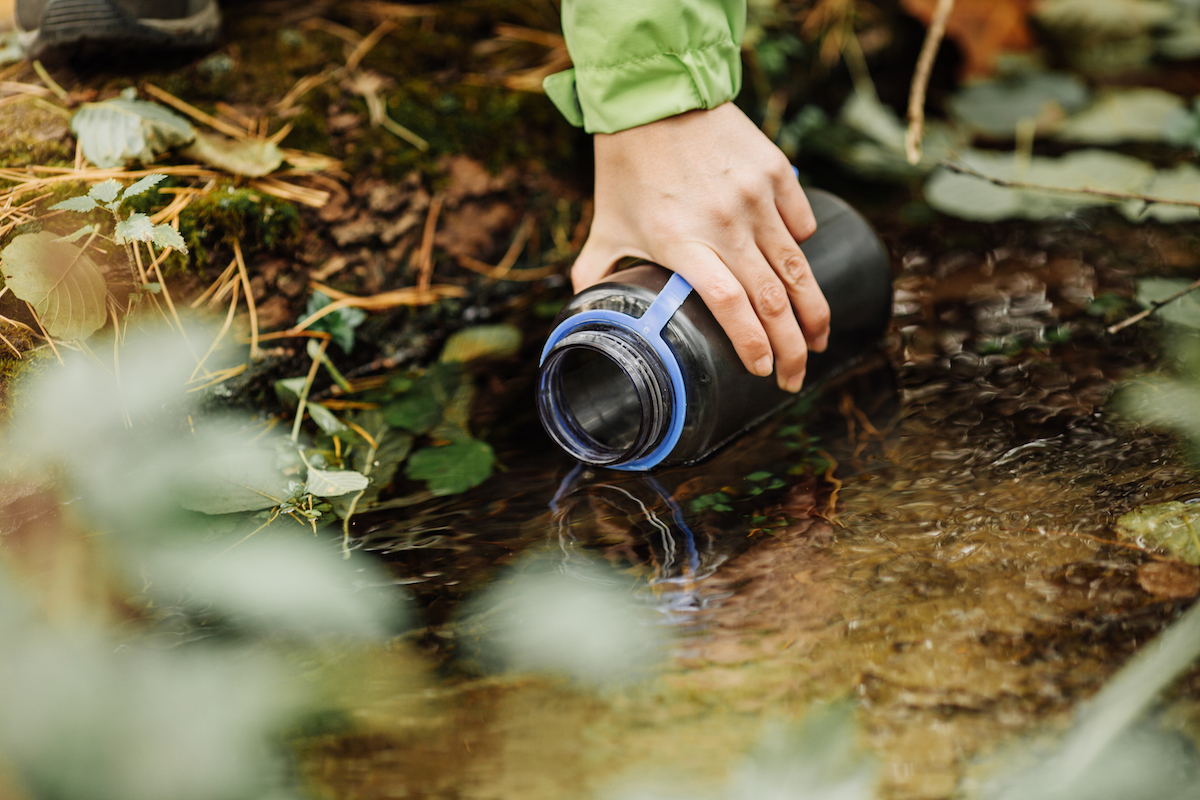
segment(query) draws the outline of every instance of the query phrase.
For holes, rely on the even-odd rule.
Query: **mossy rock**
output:
[[[1186,504],[1182,502],[1174,501],[1140,507],[1122,516],[1117,520],[1116,529],[1120,538],[1135,541],[1139,546],[1164,550],[1180,560],[1193,565],[1200,565],[1200,504]]]
[[[33,98],[0,107],[0,131],[4,132],[0,139],[0,166],[11,168],[32,165],[56,165],[72,163],[74,154],[74,141],[70,133],[68,116],[51,111]]]

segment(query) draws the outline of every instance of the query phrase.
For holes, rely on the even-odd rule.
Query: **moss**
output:
[[[231,183],[225,183],[193,201],[180,215],[180,232],[192,253],[193,260],[199,266],[206,264],[210,258],[211,250],[221,244],[239,240],[244,251],[274,250],[295,245],[300,234],[299,215],[295,205],[247,188],[240,188]]]
[[[34,98],[0,107],[0,130],[4,131],[0,139],[0,165],[7,167],[21,167],[29,165],[65,165],[73,162],[74,144],[70,134],[67,117],[50,109]]]

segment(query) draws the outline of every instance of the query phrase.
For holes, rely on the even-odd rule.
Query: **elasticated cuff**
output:
[[[543,83],[546,93],[569,122],[591,133],[612,133],[669,117],[689,110],[714,108],[734,98],[740,89],[742,76],[739,45],[727,39],[680,53],[661,53],[619,64],[596,66],[580,66],[548,76]]]

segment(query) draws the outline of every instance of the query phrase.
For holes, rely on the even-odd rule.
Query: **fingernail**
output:
[[[812,349],[819,352],[824,352],[827,348],[829,341],[829,334],[827,333],[820,338],[817,343]]]
[[[793,377],[789,380],[784,388],[787,391],[791,393],[795,393],[799,391],[803,384],[806,374],[807,373],[802,372],[798,375]]]
[[[770,376],[773,366],[772,356],[764,356],[755,362],[754,369],[754,374],[761,376]]]

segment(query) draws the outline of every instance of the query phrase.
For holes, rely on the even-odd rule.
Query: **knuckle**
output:
[[[737,307],[743,300],[745,295],[740,285],[730,277],[717,279],[710,282],[708,286],[709,302],[714,311],[730,311]]]
[[[776,281],[769,281],[762,285],[757,293],[759,310],[763,315],[771,317],[779,317],[789,310],[790,304],[788,296],[782,285]]]
[[[789,284],[796,286],[800,285],[811,276],[811,270],[806,258],[798,251],[789,251],[778,261],[778,271],[782,279]]]

